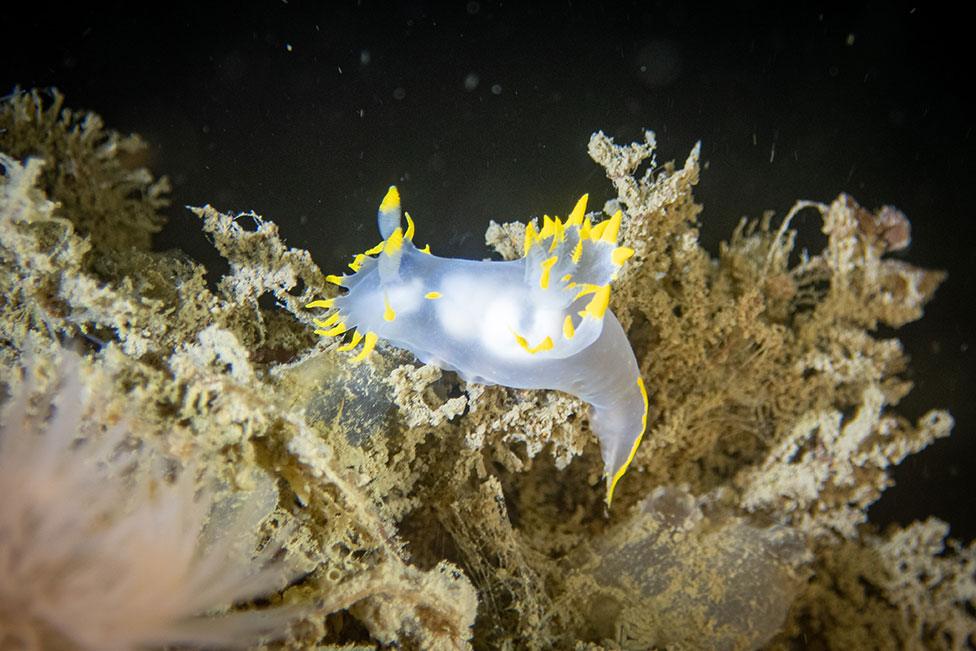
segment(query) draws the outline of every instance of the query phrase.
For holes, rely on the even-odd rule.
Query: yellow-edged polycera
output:
[[[413,242],[417,230],[410,214],[402,211],[398,189],[390,185],[376,213],[382,241],[352,258],[349,275],[328,275],[325,280],[342,288],[337,296],[309,301],[306,308],[330,310],[321,318],[312,319],[316,335],[344,338],[336,350],[352,352],[353,363],[367,359],[381,338],[414,353],[423,362],[454,370],[463,380],[523,388],[561,390],[584,398],[590,405],[590,426],[600,441],[607,484],[606,501],[609,509],[616,487],[633,461],[647,425],[648,395],[626,335],[610,308],[612,281],[636,251],[617,242],[627,231],[622,210],[594,224],[586,213],[588,195],[581,196],[565,219],[547,214],[525,226],[522,260],[505,262],[457,260],[430,255],[430,247],[418,248]]]

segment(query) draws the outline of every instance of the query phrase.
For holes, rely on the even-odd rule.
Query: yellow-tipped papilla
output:
[[[578,314],[584,317],[592,317],[598,319],[602,319],[608,307],[610,295],[610,285],[605,285],[600,287],[594,292],[594,296],[587,305],[585,309]]]
[[[601,241],[604,232],[608,225],[609,220],[605,220],[592,227],[590,238],[595,241]]]
[[[313,319],[313,323],[320,328],[327,328],[339,321],[340,317],[339,312],[335,312],[324,320]]]
[[[622,210],[617,210],[611,218],[605,222],[606,225],[600,239],[606,242],[612,243],[616,243],[622,220]]]
[[[547,215],[543,215],[543,226],[539,233],[539,239],[545,239],[554,235],[555,229],[555,224],[554,220]]]
[[[523,255],[528,255],[529,252],[534,242],[539,238],[534,223],[530,221],[526,226],[524,238],[524,251]]]
[[[407,224],[407,228],[404,234],[404,239],[405,239],[411,242],[415,233],[415,225],[408,211],[404,213]]]
[[[378,254],[382,252],[384,248],[386,243],[385,241],[382,241],[376,245],[365,251],[365,255],[370,255],[370,256]]]
[[[557,217],[554,221],[552,240],[549,249],[551,253],[564,238],[565,230],[561,220]]]
[[[618,266],[622,266],[630,257],[634,255],[634,249],[628,247],[622,246],[614,249],[611,255],[611,261]]]
[[[574,328],[571,315],[566,315],[563,324],[563,334],[564,338],[568,339],[572,339],[575,335],[575,328]]]
[[[375,347],[378,337],[376,333],[370,331],[365,334],[363,346],[362,350],[351,360],[354,364],[363,361]]]
[[[319,308],[329,308],[333,306],[335,298],[331,298],[329,299],[321,299],[313,300],[304,306],[308,309]]]
[[[583,194],[577,202],[574,208],[568,217],[566,222],[566,226],[581,226],[584,218],[588,199],[588,194]]]
[[[346,325],[343,322],[339,321],[335,326],[330,329],[326,330],[315,330],[314,332],[319,335],[332,337],[345,333],[348,329]]]
[[[593,229],[592,224],[589,218],[585,217],[582,225],[580,228],[580,235],[581,239],[592,239],[592,231]]]

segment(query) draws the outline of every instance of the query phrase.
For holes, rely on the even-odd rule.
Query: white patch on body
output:
[[[495,298],[488,303],[483,319],[480,325],[480,339],[485,348],[499,357],[507,359],[515,359],[522,358],[527,354],[518,344],[515,337],[521,318],[521,309],[516,297],[520,294],[513,292],[512,296],[506,295]]]
[[[398,316],[410,314],[416,311],[420,306],[423,299],[421,295],[422,285],[420,278],[414,278],[413,280],[391,287],[387,292],[387,296],[391,306],[395,311]]]
[[[441,288],[442,298],[435,301],[435,305],[437,317],[447,335],[457,340],[467,340],[476,337],[478,333],[479,318],[484,308],[482,303],[484,291],[477,279],[463,274],[445,277],[441,282]]]

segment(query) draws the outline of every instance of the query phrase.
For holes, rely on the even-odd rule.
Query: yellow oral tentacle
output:
[[[335,299],[319,299],[310,302],[304,306],[308,309],[319,308],[329,308],[333,306]]]
[[[338,351],[349,351],[355,348],[360,342],[363,338],[363,336],[358,330],[353,332],[352,339],[348,342],[342,345],[337,348]]]
[[[351,362],[358,363],[366,359],[366,358],[376,345],[378,337],[374,332],[370,331],[365,334],[363,347],[359,354],[352,358]]]

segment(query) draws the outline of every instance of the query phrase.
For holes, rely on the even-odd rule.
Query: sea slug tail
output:
[[[590,418],[592,427],[600,442],[603,456],[607,486],[606,504],[609,510],[617,484],[627,471],[636,453],[646,429],[648,413],[648,397],[642,378],[637,377],[632,387],[610,405],[603,407],[594,406]]]

